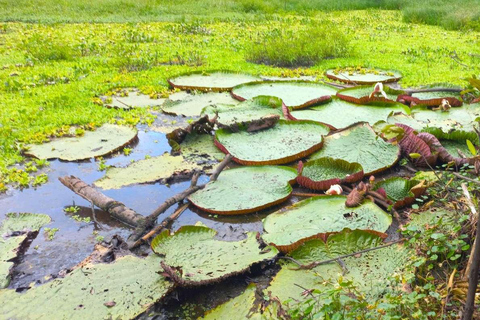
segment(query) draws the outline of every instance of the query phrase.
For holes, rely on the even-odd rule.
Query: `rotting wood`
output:
[[[473,315],[475,308],[475,296],[478,283],[480,264],[480,241],[477,239],[480,234],[480,223],[478,223],[478,214],[476,209],[472,201],[466,185],[462,184],[461,186],[474,219],[476,216],[477,223],[476,230],[476,234],[469,259],[464,274],[464,279],[468,276],[468,286],[467,299],[465,305],[463,319],[468,320],[473,319]]]
[[[154,212],[144,219],[139,222],[134,232],[130,236],[128,240],[129,247],[133,247],[136,241],[140,239],[143,235],[147,229],[151,228],[155,223],[159,215],[163,213],[174,204],[182,201],[190,195],[199,190],[204,188],[207,184],[200,185],[196,185],[199,177],[199,173],[197,171],[193,176],[190,187],[178,194],[168,199],[154,211]],[[209,182],[216,181],[218,177],[225,167],[226,167],[233,157],[229,153],[217,167],[211,176]]]
[[[115,200],[105,195],[96,189],[75,176],[65,176],[63,177],[59,177],[59,181],[64,185],[75,193],[93,204],[99,208],[109,213],[113,217],[123,223],[132,227],[136,227],[145,218],[133,210],[127,207],[121,202]]]

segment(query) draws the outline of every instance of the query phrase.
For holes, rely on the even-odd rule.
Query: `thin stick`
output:
[[[473,222],[478,215],[477,211],[471,199],[471,197],[466,185],[462,182],[461,187],[466,199],[467,204],[470,210],[472,215],[472,219],[471,219]],[[472,265],[474,262],[475,249],[477,241],[477,237],[476,237],[472,246],[472,251],[471,251],[467,265],[463,274],[463,280],[468,280],[468,277],[469,279],[471,273]],[[477,232],[477,236],[479,235]]]
[[[471,182],[475,183],[479,185],[480,185],[480,181],[469,178],[462,175],[456,172],[451,172],[452,174],[458,178]]]
[[[476,237],[472,249],[464,276],[468,274],[468,286],[467,299],[465,304],[463,320],[469,320],[473,319],[473,315],[475,307],[475,295],[478,284],[478,275],[480,267],[480,241],[477,241],[477,238],[480,234],[480,225],[477,218]],[[467,188],[465,184],[462,184],[462,190],[463,190],[468,202],[470,202],[469,206],[473,215],[477,214],[477,212],[471,201],[470,195]]]
[[[138,246],[142,243],[146,241],[153,236],[161,231],[165,228],[166,228],[168,224],[175,220],[189,207],[189,203],[187,203],[180,207],[172,214],[163,220],[162,223],[157,226],[141,238],[131,245],[129,247],[130,250]]]
[[[313,269],[317,266],[334,262],[336,262],[347,257],[349,257],[368,252],[385,248],[404,241],[407,239],[401,238],[403,239],[396,240],[385,244],[381,246],[366,249],[352,253],[339,256],[335,258],[321,261],[316,261],[306,265],[302,264],[294,259],[289,257],[280,257],[280,258],[289,260],[297,264],[299,267],[295,269],[291,269],[294,270]]]

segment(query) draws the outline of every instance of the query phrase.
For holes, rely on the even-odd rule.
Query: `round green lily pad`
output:
[[[106,124],[94,131],[86,131],[83,136],[75,137],[59,138],[40,145],[31,144],[27,146],[28,150],[24,154],[41,159],[53,159],[57,158],[62,160],[71,161],[83,160],[106,155],[118,150],[132,142],[137,137],[137,130],[134,128],[109,124]]]
[[[165,230],[152,240],[151,247],[156,253],[164,256],[164,271],[168,274],[175,272],[174,279],[181,285],[201,285],[219,281],[228,277],[242,273],[248,270],[253,264],[274,258],[279,253],[273,246],[260,250],[256,237],[256,233],[247,233],[247,238],[241,241],[222,241],[214,239],[217,232],[212,229],[201,226],[183,226],[172,235],[169,230]]]
[[[380,137],[378,137],[372,128],[367,123],[359,123],[329,136],[325,138],[324,147],[314,154],[309,158],[312,160],[324,157],[329,157],[337,159],[342,159],[348,162],[354,162],[358,163],[362,166],[366,176],[380,172],[395,165],[399,158],[400,154],[400,149],[398,145],[393,145],[385,141]]]
[[[344,128],[358,122],[367,122],[372,125],[379,121],[386,121],[391,113],[403,113],[408,114],[410,111],[408,107],[402,104],[385,103],[380,105],[358,105],[344,101],[335,97],[332,101],[322,105],[303,110],[291,111],[290,115],[299,120],[311,120],[326,124],[333,128],[338,129]]]
[[[233,125],[231,124],[246,122],[259,119],[265,116],[272,115],[278,115],[283,118],[282,105],[282,100],[276,97],[268,96],[259,96],[252,99],[244,101],[237,105],[226,105],[220,104],[206,107],[202,112],[202,115],[207,114],[211,120],[213,118],[217,115],[217,120],[221,125],[228,126]]]
[[[71,319],[75,320],[94,319],[134,319],[144,313],[169,293],[175,285],[159,274],[161,258],[155,255],[151,255],[146,258],[140,258],[130,255],[118,258],[114,262],[96,264],[88,263],[77,268],[69,273],[63,278],[59,278],[44,284],[32,287],[24,293],[18,293],[14,290],[4,290],[0,293],[1,317],[5,319]]]
[[[327,77],[333,80],[339,81],[350,84],[375,84],[379,82],[384,83],[394,82],[398,81],[402,78],[402,74],[400,72],[391,70],[384,70],[377,68],[367,68],[349,67],[344,68],[330,69],[325,72],[325,74]]]
[[[262,237],[265,242],[274,245],[282,252],[288,252],[294,250],[304,242],[310,239],[317,238],[326,239],[327,234],[341,231],[345,228],[368,230],[378,233],[382,233],[386,231],[392,222],[392,217],[369,200],[357,207],[353,208],[348,208],[345,206],[346,196],[319,196],[298,202],[291,206],[269,215],[263,220],[263,224],[265,232]]]
[[[295,109],[299,109],[327,102],[331,99],[331,96],[336,94],[336,89],[327,85],[312,82],[300,81],[270,81],[272,82],[252,83],[235,87],[232,91],[232,95],[241,101],[250,99],[260,95],[274,96],[280,98],[286,106],[291,107]]]
[[[333,185],[345,182],[352,183],[362,179],[364,175],[362,166],[357,163],[352,163],[339,159],[335,159],[326,157],[310,161],[304,164],[300,161],[298,170],[300,173],[296,180],[302,186],[315,190],[327,190]]]
[[[168,81],[171,86],[183,90],[215,91],[219,92],[222,91],[229,91],[234,87],[249,82],[260,81],[262,78],[246,74],[224,71],[213,71],[211,72],[196,72],[185,74],[169,80]]]
[[[394,208],[397,209],[413,203],[415,199],[424,193],[426,189],[426,187],[413,188],[419,184],[419,182],[415,180],[411,180],[399,177],[392,177],[376,183],[375,184],[374,190],[383,189],[388,197],[394,204]]]
[[[211,105],[220,104],[229,104],[233,105],[238,103],[238,100],[232,98],[230,94],[225,92],[208,92],[210,93],[196,94],[190,94],[180,100],[167,100],[164,104],[162,108],[163,112],[167,114],[176,115],[182,115],[188,117],[192,117],[199,116],[204,108]]]
[[[247,132],[246,128],[242,127],[237,133],[227,129],[221,129],[216,131],[215,140],[216,145],[226,154],[231,154],[236,162],[246,165],[281,164],[287,163],[307,156],[322,147],[324,136],[330,131],[327,126],[311,121],[290,121],[280,120],[276,125],[268,129],[252,132]]]
[[[399,95],[405,94],[405,92],[400,90],[396,90],[386,86],[383,87],[383,91],[387,94],[387,98],[384,98],[381,94],[370,97],[374,89],[374,86],[367,85],[361,86],[339,90],[336,95],[341,99],[352,103],[359,104],[373,104],[379,102],[385,103],[388,102],[392,103],[396,102]]]
[[[227,170],[222,172],[216,181],[210,183],[203,189],[196,192],[189,197],[189,201],[197,207],[205,211],[213,213],[229,215],[234,214],[244,214],[261,210],[270,206],[283,202],[290,196],[292,189],[290,182],[294,181],[297,175],[296,170],[288,167],[262,166],[254,167],[243,167]]]

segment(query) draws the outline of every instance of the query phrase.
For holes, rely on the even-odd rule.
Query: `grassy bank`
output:
[[[42,23],[73,22],[125,22],[188,21],[192,19],[231,21],[259,21],[267,19],[274,19],[276,14],[290,14],[311,15],[321,11],[355,10],[374,9],[400,10],[404,21],[434,25],[438,25],[448,29],[469,29],[480,30],[480,6],[477,0],[456,1],[440,0],[417,1],[411,0],[349,0],[339,1],[319,0],[315,1],[307,0],[234,0],[216,1],[212,0],[194,1],[181,0],[177,1],[158,0],[154,1],[146,0],[131,1],[121,0],[80,0],[76,1],[70,0],[57,1],[45,0],[1,0],[0,5],[0,21],[38,22]]]
[[[0,78],[4,79],[0,84],[0,169],[22,160],[20,153],[23,144],[44,141],[47,137],[64,134],[73,125],[93,126],[114,120],[131,124],[148,120],[149,113],[145,110],[126,111],[107,109],[94,103],[96,97],[116,87],[138,87],[147,93],[165,93],[168,89],[166,79],[175,75],[194,70],[225,69],[260,74],[292,76],[301,74],[321,77],[327,68],[354,65],[395,69],[404,73],[403,87],[427,85],[437,83],[465,84],[463,78],[480,73],[480,32],[446,31],[438,27],[414,25],[403,22],[398,11],[369,10],[325,13],[318,14],[313,17],[295,16],[282,16],[273,21],[155,23],[121,24],[37,24],[5,23],[0,34]],[[346,54],[333,59],[322,59],[309,68],[277,68],[247,61],[251,48],[276,31],[302,33],[310,27],[312,23],[338,26],[345,38]],[[286,51],[284,58],[294,61],[299,51]],[[462,61],[451,59],[455,53]]]

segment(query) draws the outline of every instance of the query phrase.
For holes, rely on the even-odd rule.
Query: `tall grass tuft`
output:
[[[263,36],[259,41],[253,43],[247,50],[246,55],[246,59],[251,62],[282,67],[306,67],[314,65],[324,59],[331,59],[339,57],[345,57],[349,55],[351,51],[349,40],[341,30],[332,23],[317,23],[303,30],[293,31],[288,31],[276,29]]]

